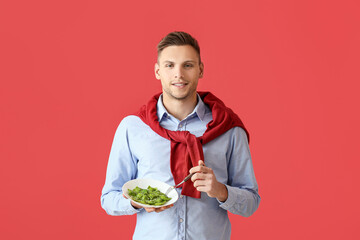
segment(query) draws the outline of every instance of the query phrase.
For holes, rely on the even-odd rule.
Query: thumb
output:
[[[198,163],[199,166],[205,166],[204,161],[203,160],[199,160]]]

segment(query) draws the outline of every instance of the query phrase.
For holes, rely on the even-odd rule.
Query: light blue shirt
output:
[[[177,189],[180,197],[173,207],[159,213],[154,212],[148,213],[143,209],[138,210],[133,208],[129,199],[125,199],[122,195],[122,185],[133,178],[148,178],[162,181],[170,185],[175,185],[170,168],[170,141],[160,136],[156,133],[138,117],[130,115],[122,120],[115,134],[108,163],[106,178],[101,197],[101,204],[104,210],[110,215],[126,215],[137,214],[137,221],[133,239],[138,240],[217,240],[230,239],[231,225],[228,216],[229,212],[247,217],[254,213],[258,207],[260,200],[257,183],[255,177],[246,134],[242,128],[238,127],[233,128],[203,146],[205,165],[213,170],[218,181],[226,185],[228,192],[228,199],[224,202],[220,202],[215,198],[211,198],[203,191],[200,199],[180,195],[181,188]],[[169,130],[178,131],[189,131],[198,137],[205,132],[207,123],[212,120],[212,112],[198,95],[198,103],[193,112],[184,119],[180,121],[168,113],[162,103],[161,95],[157,104],[157,114],[161,126]]]

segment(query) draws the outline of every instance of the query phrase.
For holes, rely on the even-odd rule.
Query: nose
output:
[[[174,71],[175,77],[177,79],[183,78],[183,74],[182,69],[180,66],[179,66],[174,69],[175,73]]]

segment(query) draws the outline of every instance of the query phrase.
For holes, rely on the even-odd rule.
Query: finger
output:
[[[206,186],[206,181],[204,180],[196,180],[193,185],[195,188],[203,186]]]
[[[201,166],[205,166],[204,162],[201,160],[198,161],[198,166],[193,167],[188,171],[191,173],[197,172],[201,171]]]
[[[208,187],[204,186],[199,186],[195,188],[198,190],[196,191],[203,192],[208,192]]]
[[[200,166],[194,166],[196,167],[192,167],[189,171],[189,173],[193,173],[200,172]]]
[[[148,208],[144,208],[148,213],[153,212],[156,210],[155,208],[151,207],[146,207]]]
[[[194,182],[197,180],[201,179],[205,179],[206,178],[206,174],[202,173],[196,173],[191,177],[191,181]]]
[[[157,208],[156,207],[155,212],[157,212],[157,213],[165,210],[167,208],[165,207],[159,207],[161,208]]]
[[[213,173],[212,169],[208,167],[204,166],[201,166],[200,169],[201,172],[203,173],[210,174],[208,173]]]
[[[159,212],[160,212],[165,210],[174,206],[173,204],[166,206],[159,208],[158,208],[154,211]]]
[[[173,207],[173,204],[170,205],[162,207],[163,210]]]
[[[203,173],[212,173],[212,169],[208,167],[204,166],[195,166],[197,167],[192,167],[194,168],[190,169],[190,173],[194,173],[198,172]]]
[[[174,206],[174,204],[173,204],[166,206],[166,209],[170,208]]]
[[[161,212],[167,209],[167,207],[159,207],[161,208],[157,208],[156,207],[155,212],[159,213],[157,212]]]
[[[196,167],[191,168],[189,172],[191,173],[200,172],[204,172],[205,171],[207,167],[201,166],[194,166]]]
[[[131,201],[131,205],[136,208],[139,209],[144,208],[133,201]]]

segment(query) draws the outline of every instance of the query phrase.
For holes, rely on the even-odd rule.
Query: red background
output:
[[[130,239],[135,225],[136,216],[110,217],[100,207],[100,196],[105,177],[108,156],[116,127],[123,117],[137,109],[155,93],[161,90],[159,81],[154,78],[153,67],[156,57],[156,45],[168,32],[176,30],[188,31],[199,40],[205,65],[205,74],[198,89],[212,91],[241,116],[251,134],[251,152],[262,201],[257,212],[250,219],[230,214],[233,228],[232,239],[359,239],[360,194],[358,190],[360,161],[359,144],[360,123],[359,104],[360,22],[358,1],[287,1],[201,1],[197,0],[171,1],[14,1],[0,1],[0,157],[1,161],[0,176],[0,239]]]

